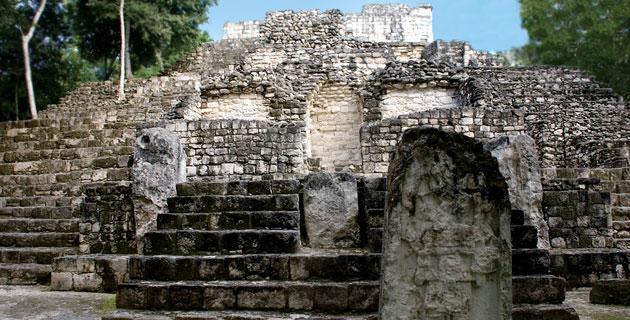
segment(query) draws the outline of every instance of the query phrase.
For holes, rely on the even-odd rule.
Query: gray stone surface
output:
[[[383,250],[383,271],[381,282],[380,317],[386,319],[509,319],[511,312],[511,293],[510,209],[507,186],[499,171],[497,163],[479,142],[461,135],[430,129],[415,129],[406,131],[393,156],[389,171]]]
[[[508,188],[510,201],[512,205],[512,209],[522,210],[525,214],[525,223],[536,227],[538,234],[538,247],[542,249],[550,249],[549,228],[545,221],[542,208],[543,192],[543,188],[541,180],[541,169],[536,144],[532,138],[526,135],[519,135],[502,137],[491,140],[485,144],[485,148],[498,160],[500,173],[505,177]]]
[[[163,128],[149,128],[138,131],[136,144],[134,152],[134,162],[132,173],[134,181],[133,185],[134,199],[134,213],[136,225],[136,234],[138,239],[142,239],[147,231],[155,229],[157,216],[161,212],[166,213],[168,209],[166,199],[176,194],[176,184],[186,180],[186,154],[176,135]]]
[[[580,320],[623,320],[630,319],[630,307],[614,305],[607,305],[593,304],[589,303],[589,296],[591,289],[589,288],[581,288],[576,290],[567,292],[566,297],[565,304],[574,307],[580,317]]]
[[[313,248],[346,248],[357,247],[359,243],[358,205],[357,179],[350,173],[315,173],[306,176],[304,187],[304,217],[309,246]]]
[[[49,291],[48,287],[36,286],[0,286],[0,319],[7,320],[21,320],[25,319],[34,320],[97,320],[111,312],[115,305],[115,296],[110,294],[59,292]]]

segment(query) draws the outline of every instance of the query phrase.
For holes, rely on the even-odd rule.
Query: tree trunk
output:
[[[29,108],[31,115],[32,119],[38,119],[34,90],[32,81],[32,77],[30,59],[30,54],[29,43],[33,36],[36,27],[42,14],[46,4],[47,0],[42,0],[39,5],[33,18],[30,28],[26,34],[22,33],[22,46],[24,66],[25,78],[27,90],[29,104]]]
[[[16,82],[15,87],[15,92],[14,90],[15,98],[15,105],[16,121],[19,121],[19,97],[18,92],[19,88],[18,86],[18,82]]]
[[[132,78],[134,76],[133,75],[130,52],[130,44],[129,46],[130,38],[130,32],[131,28],[130,24],[130,20],[126,19],[128,20],[125,20],[125,55],[126,59],[125,63],[126,67],[126,75],[128,79]]]
[[[164,67],[164,65],[161,50],[160,48],[156,48],[155,51],[155,55],[157,63],[158,68],[160,73],[163,71]]]
[[[125,53],[126,49],[125,25],[124,16],[124,0],[120,0],[119,10],[120,24],[121,45],[120,56],[120,72],[119,87],[119,91],[118,100],[121,101],[125,99],[125,94],[124,90],[125,82],[125,68],[126,57]]]

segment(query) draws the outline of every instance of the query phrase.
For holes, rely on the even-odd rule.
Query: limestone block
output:
[[[146,232],[155,228],[158,214],[167,211],[167,198],[176,195],[176,184],[186,181],[186,155],[177,135],[163,128],[149,128],[138,131],[134,155],[133,175],[134,211],[137,239],[141,240]]]
[[[344,248],[357,247],[359,240],[357,179],[351,174],[347,173],[316,173],[306,176],[304,187],[304,217],[307,235],[312,248]]]
[[[499,171],[496,160],[483,148],[482,144],[462,135],[430,129],[413,128],[405,132],[393,156],[388,175],[388,194],[383,244],[383,271],[381,283],[380,319],[510,319],[512,299],[511,278],[510,213],[507,186]]]
[[[526,135],[524,135],[502,137],[492,140],[485,144],[485,148],[498,160],[500,172],[505,177],[508,187],[510,200],[513,209],[522,210],[525,214],[525,223],[536,227],[538,234],[538,247],[544,249],[550,249],[549,228],[545,221],[542,208],[543,190],[541,179],[541,169],[535,141],[530,137]]]

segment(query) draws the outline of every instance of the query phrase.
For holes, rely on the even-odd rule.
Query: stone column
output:
[[[142,240],[145,233],[156,228],[157,214],[168,212],[167,198],[176,195],[176,184],[186,181],[186,155],[177,135],[170,131],[163,128],[149,128],[138,131],[134,154],[134,164],[132,169],[134,201],[134,213],[136,224],[136,233],[138,241]]]
[[[405,132],[390,163],[388,179],[388,198],[386,204],[381,289],[380,318],[388,320],[401,319],[468,319],[472,320],[511,319],[511,295],[510,206],[506,184],[498,168],[497,161],[484,149],[482,144],[463,135],[430,129],[413,128]]]

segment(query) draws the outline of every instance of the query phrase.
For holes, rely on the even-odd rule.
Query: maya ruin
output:
[[[592,300],[624,299],[609,292],[630,292],[630,115],[627,102],[580,70],[561,67],[506,67],[497,55],[474,50],[467,42],[433,40],[432,6],[366,5],[359,14],[328,10],[269,12],[264,20],[225,24],[225,39],[204,45],[158,78],[129,80],[124,101],[117,100],[116,85],[106,82],[85,84],[42,113],[40,120],[0,122],[0,285],[42,284],[60,290],[116,293],[117,310],[102,319],[313,319],[458,319],[579,320],[576,310],[564,303],[566,290],[594,286]]]

